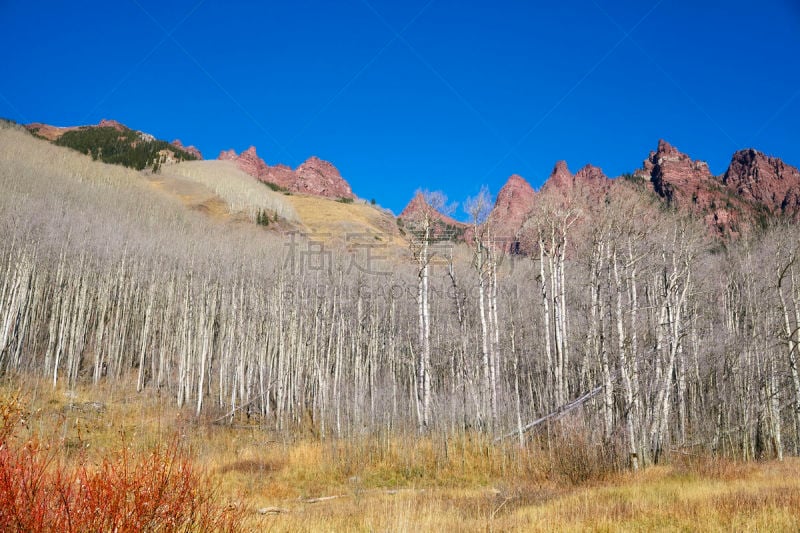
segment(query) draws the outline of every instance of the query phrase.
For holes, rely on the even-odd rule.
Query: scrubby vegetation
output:
[[[262,184],[267,187],[273,191],[278,192],[289,193],[290,191],[284,187],[281,186],[271,182],[259,180],[258,182]]]
[[[256,216],[256,224],[267,227],[269,226],[271,222],[277,222],[277,213],[271,213],[264,210],[260,210]]]
[[[146,453],[132,452],[124,441],[115,449],[109,449],[97,463],[85,462],[83,450],[70,459],[65,455],[66,442],[47,438],[21,426],[30,423],[35,414],[27,413],[21,400],[4,389],[0,395],[0,530],[7,532],[46,531],[59,532],[110,531],[127,532],[154,531],[238,531],[243,514],[218,503],[210,478],[202,474],[176,440],[156,443]]]

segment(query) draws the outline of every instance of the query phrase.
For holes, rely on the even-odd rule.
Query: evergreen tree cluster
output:
[[[256,216],[256,224],[263,226],[269,226],[270,222],[277,222],[278,218],[277,212],[271,214],[265,210],[259,210]]]
[[[139,170],[150,168],[157,172],[161,163],[159,151],[166,150],[172,152],[173,156],[177,161],[196,160],[195,156],[162,140],[153,140],[149,141],[141,138],[140,133],[131,129],[119,130],[113,127],[84,127],[79,129],[66,132],[53,143],[74,149],[106,163],[121,165]]]
[[[259,180],[259,182],[263,184],[272,190],[276,192],[278,192],[289,193],[290,191],[284,187],[274,183],[266,181],[263,181]]]

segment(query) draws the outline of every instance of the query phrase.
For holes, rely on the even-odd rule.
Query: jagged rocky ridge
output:
[[[640,193],[654,195],[664,204],[681,212],[689,213],[702,219],[713,234],[721,238],[735,238],[777,218],[782,218],[797,222],[800,218],[800,171],[778,158],[766,155],[754,149],[744,149],[733,154],[728,169],[720,176],[713,176],[706,162],[693,159],[661,139],[656,148],[644,161],[641,168],[623,178],[609,179],[598,166],[587,165],[573,174],[564,161],[557,162],[549,177],[538,192],[520,175],[512,175],[498,193],[495,204],[488,218],[493,234],[511,250],[520,249],[518,237],[537,201],[555,197],[581,196],[584,204],[590,206],[611,195],[630,194],[637,189]],[[419,209],[420,198],[415,197],[400,216],[402,218]]]
[[[256,147],[252,146],[238,155],[234,150],[222,151],[217,159],[234,161],[244,172],[264,182],[270,183],[288,191],[303,193],[326,197],[351,199],[355,198],[349,184],[341,176],[339,172],[333,164],[313,156],[293,170],[288,166],[280,164],[269,166],[256,154]]]

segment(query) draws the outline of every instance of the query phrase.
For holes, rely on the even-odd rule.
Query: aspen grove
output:
[[[713,238],[699,221],[670,210],[631,183],[627,194],[592,202],[582,190],[541,195],[519,235],[497,235],[485,219],[487,196],[467,202],[472,228],[461,243],[436,232],[429,219],[405,224],[408,246],[395,257],[377,239],[368,264],[364,248],[315,240],[314,236],[268,230],[247,222],[220,222],[155,192],[138,172],[97,162],[6,125],[0,132],[0,375],[36,376],[63,387],[130,380],[142,394],[161,394],[193,414],[231,422],[247,418],[279,433],[304,428],[323,439],[382,432],[485,432],[497,440],[516,439],[525,447],[533,435],[565,421],[634,469],[660,461],[673,450],[694,450],[747,459],[797,454],[800,446],[800,231],[779,221],[764,229],[725,243]],[[509,239],[520,245],[510,254]]]

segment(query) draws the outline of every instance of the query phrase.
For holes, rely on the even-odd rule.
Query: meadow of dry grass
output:
[[[307,195],[293,194],[284,198],[291,204],[308,233],[321,238],[337,236],[349,236],[356,239],[360,236],[372,235],[375,242],[381,244],[389,244],[404,248],[408,245],[400,236],[394,217],[375,207],[358,202],[354,203],[344,203],[331,199]]]
[[[563,439],[549,448],[541,441],[522,451],[515,445],[494,445],[479,435],[420,437],[397,435],[322,441],[308,436],[278,436],[240,419],[234,426],[214,424],[212,419],[198,419],[174,409],[169,399],[137,394],[132,386],[72,391],[55,389],[43,382],[5,382],[0,389],[3,402],[16,395],[21,398],[25,413],[14,438],[22,442],[35,437],[50,454],[50,460],[69,471],[114,460],[124,450],[131,464],[151,465],[168,449],[186,450],[189,470],[209,479],[216,517],[237,512],[236,529],[248,531],[492,531],[791,531],[800,528],[800,460],[743,464],[717,459],[676,455],[669,466],[652,467],[636,475],[617,468],[597,466],[593,451],[580,449],[578,440]]]

